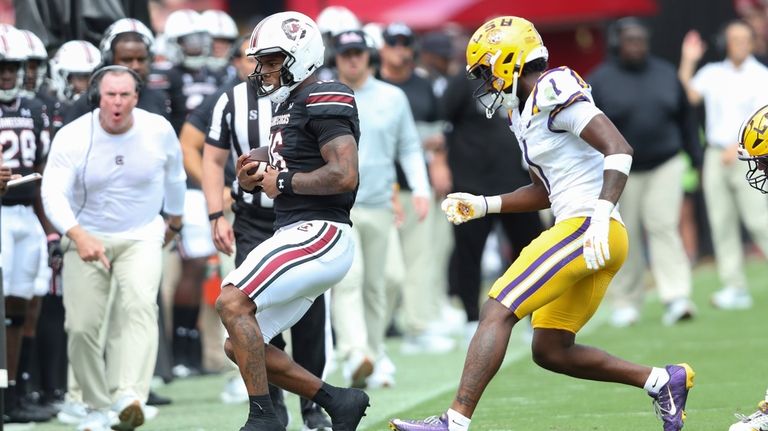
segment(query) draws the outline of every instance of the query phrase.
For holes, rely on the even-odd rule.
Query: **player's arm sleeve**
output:
[[[79,151],[73,149],[73,142],[65,142],[68,134],[59,132],[56,136],[43,174],[41,189],[41,194],[44,210],[49,220],[59,232],[65,233],[78,224],[77,220],[69,202],[75,180],[76,173],[80,166],[74,161],[82,159],[82,155],[74,154]]]
[[[357,141],[357,136],[355,133],[355,127],[351,120],[342,118],[329,118],[325,119],[312,119],[307,123],[307,128],[313,135],[317,137],[318,147],[321,148],[327,143],[337,137],[345,135],[353,135]]]
[[[209,125],[206,136],[206,143],[222,149],[230,149],[230,130],[228,118],[232,115],[231,106],[228,91],[220,95],[210,112]],[[206,131],[206,129],[201,130]]]
[[[183,165],[183,160],[181,150],[181,146],[170,124],[169,123],[164,138],[164,142],[166,146],[167,156],[165,166],[165,177],[164,186],[165,190],[163,211],[167,214],[172,215],[182,215],[184,207],[184,198],[186,190],[186,176]]]
[[[552,119],[550,125],[550,129],[554,131],[562,131],[569,132],[577,136],[579,136],[588,123],[597,115],[603,112],[591,102],[585,101],[583,102],[573,103],[562,109],[557,116]]]
[[[397,98],[401,100],[397,105],[400,109],[398,117],[398,124],[393,125],[398,132],[397,143],[397,159],[403,170],[414,195],[425,197],[430,195],[429,183],[421,144],[407,97],[400,91]]]
[[[309,93],[306,99],[306,107],[308,119],[307,127],[317,138],[320,147],[336,137],[348,134],[353,135],[357,141],[359,134],[359,123],[356,103],[351,89],[343,84],[335,82],[329,82],[315,87],[314,91]]]

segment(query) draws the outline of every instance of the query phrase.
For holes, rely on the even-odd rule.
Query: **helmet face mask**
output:
[[[468,70],[467,74],[469,79],[478,80],[480,83],[473,93],[473,96],[486,111],[486,117],[491,118],[496,111],[507,103],[509,95],[504,94],[504,91],[498,88],[503,81],[494,77],[489,66],[481,65],[477,65]]]
[[[51,61],[51,74],[53,86],[56,90],[59,100],[75,100],[85,91],[91,73],[100,65],[102,58],[99,50],[87,41],[81,40],[75,40],[64,43]],[[72,81],[79,81],[78,86]]]
[[[494,112],[503,105],[513,109],[518,104],[517,93],[518,78],[523,74],[525,64],[540,58],[547,59],[548,53],[539,34],[530,22],[522,18],[511,16],[502,16],[487,22],[475,31],[467,46],[466,55],[468,77],[481,79],[485,81],[483,85],[487,91],[475,91],[476,98],[484,97],[481,101],[486,107],[486,117],[491,118]],[[495,93],[492,98],[488,93]],[[490,100],[493,104],[487,105]]]
[[[766,157],[754,158],[747,160],[748,166],[748,170],[746,175],[746,179],[750,186],[760,191],[765,194],[768,194],[768,156],[764,156]]]
[[[256,57],[257,64],[252,74],[248,76],[249,81],[256,89],[257,95],[261,97],[266,96],[282,98],[284,92],[286,99],[289,92],[288,88],[294,84],[294,80],[290,70],[291,65],[295,64],[295,59],[286,53],[278,51],[279,52],[267,53]],[[265,78],[270,81],[273,74],[278,76],[277,85],[265,82]],[[275,68],[273,64],[278,62],[282,63],[279,68]],[[269,65],[268,70],[264,71],[265,65]],[[282,56],[282,60],[278,59]]]

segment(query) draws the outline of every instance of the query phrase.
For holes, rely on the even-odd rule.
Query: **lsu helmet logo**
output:
[[[491,31],[490,31],[487,36],[487,42],[490,44],[495,45],[500,44],[502,40],[504,35],[503,33],[500,29],[496,29]]]

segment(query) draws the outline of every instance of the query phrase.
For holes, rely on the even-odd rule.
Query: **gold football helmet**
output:
[[[738,154],[740,159],[748,162],[749,168],[746,177],[749,184],[754,188],[764,193],[768,193],[768,105],[760,108],[747,119],[742,126],[739,133],[739,145]]]
[[[486,109],[486,114],[490,119],[496,110],[504,104],[511,108],[517,105],[517,79],[521,76],[526,63],[541,58],[548,59],[548,53],[539,34],[531,22],[523,18],[511,16],[502,16],[489,21],[476,30],[466,48],[467,74],[470,79],[483,79],[482,83],[475,92],[475,96]]]

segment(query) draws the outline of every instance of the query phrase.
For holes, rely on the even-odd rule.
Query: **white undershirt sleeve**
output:
[[[557,113],[552,123],[552,130],[558,130],[567,131],[577,136],[579,136],[588,123],[597,115],[603,112],[592,103],[588,102],[576,102],[561,111]]]

